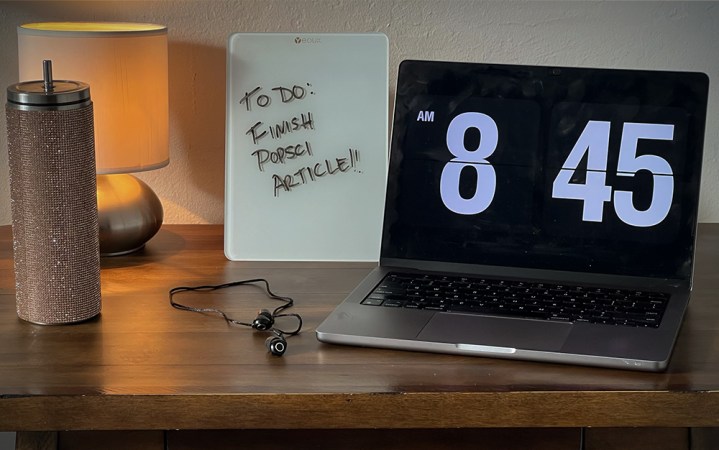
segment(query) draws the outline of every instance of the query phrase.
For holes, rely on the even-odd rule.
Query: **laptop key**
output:
[[[387,300],[381,305],[388,307],[403,307],[405,303],[406,302],[395,300]]]
[[[570,322],[571,320],[572,319],[568,316],[556,314],[552,314],[548,319],[553,321],[566,322]]]
[[[361,302],[364,305],[378,306],[382,305],[383,301],[382,299],[368,298],[367,298]]]

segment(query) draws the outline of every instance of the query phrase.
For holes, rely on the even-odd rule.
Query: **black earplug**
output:
[[[274,319],[270,311],[266,309],[262,309],[252,323],[252,328],[259,331],[267,331],[271,329],[274,324]]]
[[[265,345],[272,354],[276,356],[282,356],[285,352],[287,348],[287,343],[283,336],[278,334],[269,337],[265,342]]]
[[[273,356],[282,356],[285,352],[287,348],[287,342],[280,332],[273,329],[274,322],[274,318],[271,312],[266,309],[262,309],[252,323],[252,328],[259,331],[269,331],[273,333],[264,343]]]

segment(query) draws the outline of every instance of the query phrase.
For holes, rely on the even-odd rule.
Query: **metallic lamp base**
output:
[[[97,192],[98,204],[100,252],[101,256],[116,256],[131,253],[144,247],[145,243],[155,235],[162,225],[163,217],[163,209],[160,200],[147,184],[132,175],[125,174],[97,175]]]

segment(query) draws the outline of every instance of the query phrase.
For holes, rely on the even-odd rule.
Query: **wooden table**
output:
[[[225,260],[221,225],[166,225],[141,253],[102,260],[103,305],[101,317],[82,324],[63,326],[37,326],[18,319],[15,310],[11,227],[0,227],[0,431],[19,431],[16,448],[232,448],[333,448],[579,448],[579,440],[588,448],[716,448],[719,423],[719,224],[703,224],[700,228],[693,298],[667,372],[648,373],[482,358],[339,346],[317,342],[313,329],[369,270],[371,264],[235,262]],[[242,327],[229,326],[217,316],[178,311],[168,305],[168,289],[181,285],[214,284],[256,277],[268,278],[275,293],[294,297],[306,324],[301,335],[288,339],[289,349],[283,358],[270,356],[263,345],[267,335]],[[185,294],[177,300],[201,306],[219,307],[240,320],[251,321],[259,308],[275,306],[259,288],[248,286],[202,294]]]

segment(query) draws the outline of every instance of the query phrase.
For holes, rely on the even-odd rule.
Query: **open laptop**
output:
[[[398,76],[380,264],[316,330],[320,342],[659,371],[666,368],[690,297],[708,88],[708,77],[701,73],[598,69],[415,61],[403,61]]]

